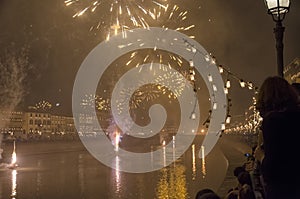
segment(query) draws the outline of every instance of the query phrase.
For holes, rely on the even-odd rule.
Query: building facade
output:
[[[284,78],[290,83],[300,83],[300,58],[295,58],[292,62],[285,67],[284,72]]]
[[[58,139],[56,138],[62,139],[69,136],[76,137],[77,132],[74,123],[73,117],[61,116],[56,115],[52,115],[48,113],[32,112],[16,112],[2,111],[0,117],[1,124],[0,129],[0,133],[2,133],[6,139],[18,139],[22,140],[41,139]]]
[[[0,114],[0,133],[7,137],[12,135],[23,136],[24,134],[23,124],[24,122],[23,112],[18,112],[12,111],[14,112],[8,111],[1,111]]]

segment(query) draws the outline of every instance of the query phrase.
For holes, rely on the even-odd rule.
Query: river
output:
[[[224,135],[219,140],[217,144],[205,159],[200,159],[197,154],[201,149],[199,139],[195,139],[194,143],[187,150],[179,159],[170,165],[160,170],[146,173],[126,173],[119,170],[108,167],[96,160],[84,147],[80,141],[69,141],[18,143],[16,145],[17,160],[19,167],[15,169],[7,169],[3,165],[10,161],[13,143],[6,143],[3,145],[4,153],[4,162],[0,170],[0,199],[6,199],[10,198],[19,199],[69,199],[155,199],[163,199],[170,198],[175,199],[194,198],[198,190],[205,188],[209,188],[214,190],[222,197],[226,194],[227,190],[236,185],[236,180],[233,174],[233,169],[237,166],[242,165],[246,159],[243,154],[251,151],[250,147],[240,139],[234,136]],[[118,169],[119,160],[115,158],[114,163]]]

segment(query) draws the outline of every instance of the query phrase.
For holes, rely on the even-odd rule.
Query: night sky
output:
[[[19,110],[43,100],[47,100],[53,104],[59,103],[58,107],[53,106],[60,114],[71,115],[71,97],[74,79],[77,71],[84,59],[95,46],[105,39],[105,35],[103,29],[90,31],[90,27],[96,25],[99,19],[107,23],[110,19],[109,10],[110,1],[103,0],[103,7],[98,7],[96,13],[87,13],[78,18],[71,18],[80,6],[65,6],[64,0],[0,0],[0,48],[1,56],[10,51],[18,53],[22,47],[28,48],[28,57],[30,65],[27,76],[25,77],[24,92],[22,99],[17,103]],[[258,88],[266,77],[277,74],[275,41],[273,30],[275,26],[271,16],[267,14],[267,10],[263,0],[180,0],[176,0],[169,4],[177,4],[181,10],[188,10],[186,24],[195,24],[195,28],[185,33],[196,36],[195,40],[216,58],[219,64],[223,65],[239,77],[246,81],[252,81]],[[282,24],[286,27],[284,38],[284,64],[287,65],[300,55],[300,1],[292,1],[290,10]],[[231,78],[232,86],[229,96],[232,100],[232,115],[243,114],[251,103],[252,92],[247,89],[240,88],[238,82]],[[1,79],[5,79],[4,75],[1,71]],[[0,98],[7,97],[2,92]],[[163,25],[162,21],[155,25]],[[175,25],[171,23],[170,28]]]

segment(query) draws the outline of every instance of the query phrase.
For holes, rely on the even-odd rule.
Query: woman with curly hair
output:
[[[283,78],[275,76],[276,77],[269,77],[264,81],[259,90],[257,102],[256,106],[259,111],[261,116],[263,119],[261,127],[263,138],[263,149],[259,146],[255,151],[254,155],[257,160],[261,162],[261,171],[266,187],[266,198],[269,199],[285,198],[294,199],[300,199],[300,175],[298,161],[297,159],[300,153],[300,114],[299,99],[295,89]]]

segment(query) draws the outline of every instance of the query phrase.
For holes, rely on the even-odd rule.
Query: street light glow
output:
[[[277,59],[277,70],[278,76],[283,77],[283,70],[284,66],[283,55],[283,36],[285,28],[282,26],[282,22],[284,18],[286,13],[289,11],[290,5],[290,1],[288,0],[265,0],[268,10],[268,14],[272,15],[272,19],[276,22],[276,27],[274,28],[274,32],[276,41]]]
[[[288,0],[265,0],[265,2],[268,8],[268,13],[274,15],[278,15],[276,16],[287,13],[289,10],[290,5],[290,1]]]

